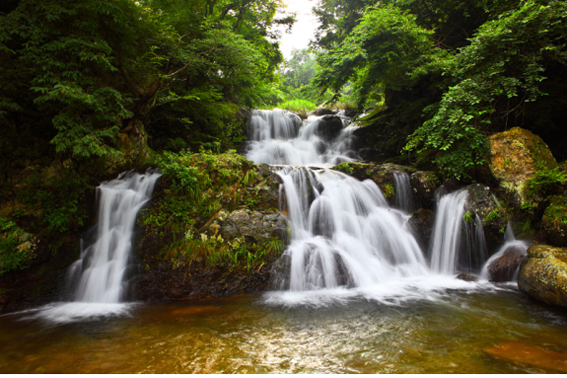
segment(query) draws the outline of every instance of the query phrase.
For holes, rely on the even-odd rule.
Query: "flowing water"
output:
[[[129,305],[122,302],[128,286],[125,280],[129,262],[136,216],[143,205],[150,199],[156,180],[162,175],[158,172],[149,171],[144,175],[132,171],[120,175],[117,179],[102,183],[97,189],[97,198],[99,205],[95,241],[81,251],[81,258],[70,266],[68,285],[73,291],[69,302],[51,304],[41,309],[35,316],[63,323],[111,314],[127,314]],[[82,239],[81,246],[85,243]]]
[[[396,175],[396,197],[391,208],[376,184],[369,180],[359,181],[330,168],[339,163],[358,159],[352,148],[354,126],[346,125],[332,133],[325,130],[327,119],[315,116],[302,123],[298,117],[280,110],[254,112],[249,129],[251,139],[245,155],[256,162],[272,164],[281,177],[292,238],[274,272],[274,290],[263,294],[210,300],[147,305],[122,302],[132,231],[137,211],[148,199],[157,176],[129,174],[99,187],[100,210],[96,241],[85,249],[70,271],[71,286],[75,288],[73,302],[51,304],[42,308],[0,315],[0,373],[532,373],[567,372],[567,316],[563,310],[536,303],[520,293],[514,283],[494,285],[485,280],[467,282],[454,278],[464,268],[473,271],[487,257],[479,218],[464,220],[467,189],[447,194],[439,192],[431,251],[422,251],[407,223],[413,205],[408,199],[407,176]],[[506,244],[515,243],[509,235]]]

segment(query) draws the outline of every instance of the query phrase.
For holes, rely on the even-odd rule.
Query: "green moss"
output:
[[[501,218],[500,209],[495,209],[488,213],[484,220],[485,224],[492,223],[497,223]]]
[[[560,171],[557,167],[551,170],[538,170],[535,175],[525,183],[525,194],[527,199],[538,202],[554,194],[562,191],[562,184],[567,182],[567,173]]]
[[[463,217],[464,222],[468,224],[472,224],[473,222],[472,214],[469,212],[468,212],[464,214]]]
[[[382,192],[384,196],[386,199],[391,198],[395,196],[395,186],[390,183],[386,183],[381,185]]]
[[[542,225],[543,227],[556,243],[563,244],[567,242],[567,198],[563,196],[553,196],[551,199],[550,204],[545,211],[542,220]]]

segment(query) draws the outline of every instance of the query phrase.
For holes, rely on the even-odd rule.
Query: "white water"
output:
[[[296,117],[280,110],[272,112],[259,110],[253,114],[250,129],[251,136],[246,155],[252,161],[274,165],[283,182],[292,237],[292,241],[281,258],[284,268],[275,276],[277,291],[266,295],[266,302],[288,305],[325,305],[355,297],[363,297],[387,303],[399,303],[408,299],[422,298],[427,299],[437,298],[439,290],[450,288],[475,290],[483,285],[455,280],[457,256],[467,194],[465,190],[444,196],[440,200],[433,245],[433,259],[431,268],[407,224],[408,214],[414,207],[408,175],[398,175],[396,185],[398,210],[389,207],[378,186],[370,180],[359,181],[340,172],[327,169],[339,162],[352,160],[352,127],[345,127],[332,141],[320,138],[321,117],[311,117],[300,126]],[[279,124],[286,129],[278,131]]]
[[[463,217],[465,213],[465,206],[468,193],[465,189],[464,189],[445,195],[439,200],[433,232],[431,260],[431,267],[434,272],[445,274],[451,274],[455,272],[456,267],[463,221]]]
[[[393,175],[394,176],[395,190],[395,207],[409,214],[411,214],[415,209],[415,205],[412,191],[410,182],[410,178],[408,174],[404,172],[400,172],[396,171]]]
[[[125,276],[132,246],[132,238],[137,214],[144,204],[150,199],[156,181],[162,174],[149,171],[145,175],[132,172],[121,174],[117,179],[102,183],[97,189],[97,196],[99,204],[98,219],[95,242],[81,251],[81,257],[69,268],[69,280],[72,286],[76,286],[72,302],[47,305],[41,309],[37,316],[53,322],[67,322],[105,315],[124,314],[128,312],[129,305],[122,303],[126,287]]]

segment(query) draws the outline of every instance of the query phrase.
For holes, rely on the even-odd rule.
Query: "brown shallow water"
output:
[[[565,310],[540,305],[526,298],[516,290],[494,292],[465,293],[456,291],[444,296],[442,300],[418,300],[406,302],[402,305],[390,305],[359,299],[322,308],[269,306],[262,302],[262,296],[237,296],[224,299],[139,306],[133,309],[130,316],[107,317],[92,321],[58,325],[25,318],[21,313],[0,316],[0,373],[345,373],[541,373],[561,371],[567,351],[567,314]],[[546,361],[539,367],[536,360]],[[529,358],[535,350],[534,361]]]

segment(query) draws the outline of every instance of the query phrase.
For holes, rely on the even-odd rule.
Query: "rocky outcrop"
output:
[[[524,250],[515,246],[511,246],[501,256],[490,263],[487,268],[489,275],[489,280],[493,282],[505,282],[512,281],[522,262],[527,259],[527,257]]]
[[[319,124],[315,133],[314,134],[327,141],[331,141],[337,137],[344,126],[341,118],[335,115],[325,115],[319,120]]]
[[[412,189],[417,198],[424,208],[433,209],[435,202],[435,192],[441,183],[441,181],[437,174],[433,172],[423,171],[419,171],[411,174],[410,179]]]
[[[488,139],[490,143],[491,155],[489,166],[491,173],[498,182],[501,188],[512,193],[516,199],[518,205],[525,200],[525,185],[526,181],[534,177],[538,170],[548,170],[559,166],[548,147],[540,137],[527,130],[517,127],[510,129],[510,130],[492,135]]]
[[[562,306],[567,306],[567,249],[545,245],[537,245],[528,249],[528,259],[521,265],[518,283],[520,290],[532,297],[548,304]]]
[[[308,113],[308,116],[321,116],[334,114],[337,113],[333,110],[328,108],[323,107],[319,107],[314,110]]]
[[[435,214],[432,210],[421,208],[413,213],[408,221],[410,228],[414,233],[418,242],[420,245],[423,251],[428,251],[435,218]]]
[[[495,198],[491,193],[489,187],[482,184],[472,184],[466,188],[469,194],[466,206],[465,211],[473,215],[478,216],[483,225],[483,231],[485,238],[487,249],[489,253],[495,252],[502,243],[503,239],[503,235],[501,231],[505,229],[507,224],[507,217],[503,208],[498,203]]]
[[[546,209],[543,215],[541,224],[542,232],[548,243],[556,246],[567,247],[567,198],[563,196],[553,196],[551,199],[550,204]]]

